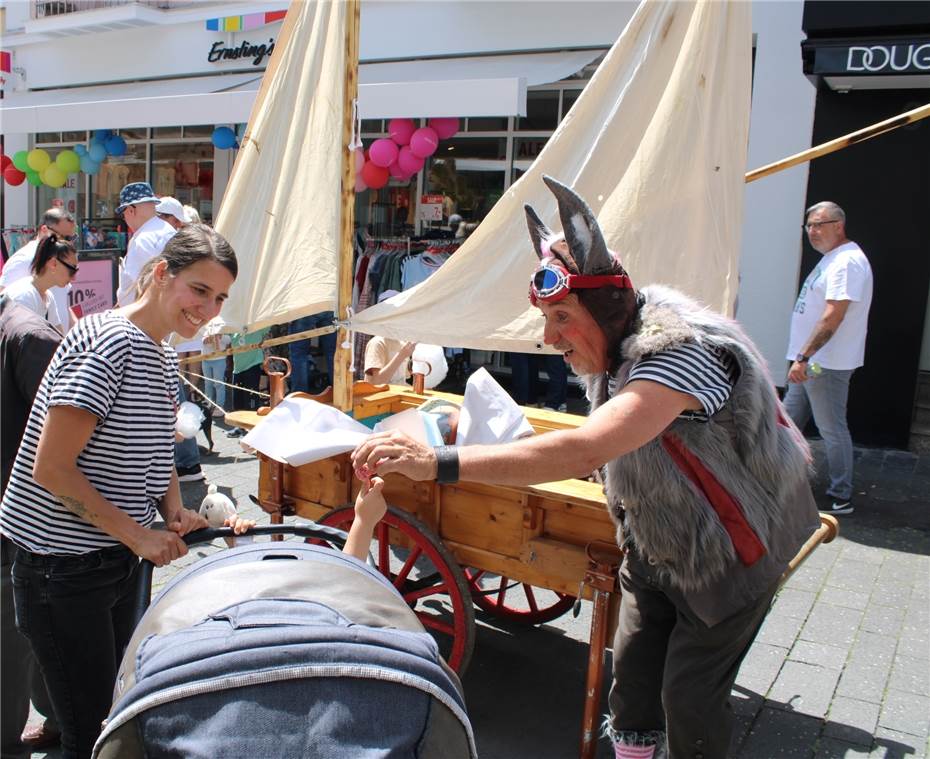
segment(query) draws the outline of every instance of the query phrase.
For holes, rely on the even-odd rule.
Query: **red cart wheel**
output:
[[[558,618],[573,606],[575,598],[570,595],[537,587],[515,581],[505,577],[470,567],[464,567],[464,573],[470,587],[474,604],[483,610],[497,617],[530,625],[541,624]]]
[[[475,636],[474,610],[468,586],[460,566],[433,531],[406,511],[390,508],[375,529],[372,553],[379,571],[392,582],[439,644],[440,651],[450,666],[460,675],[465,672],[473,651]],[[326,525],[348,530],[354,519],[354,508],[346,507],[332,511],[319,521]],[[392,529],[406,537],[406,544],[392,544]]]

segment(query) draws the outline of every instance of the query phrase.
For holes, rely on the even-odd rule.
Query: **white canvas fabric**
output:
[[[751,44],[750,3],[690,2],[645,0],[529,171],[513,185],[453,257],[427,281],[353,317],[351,327],[363,333],[450,346],[531,352],[541,350],[543,320],[527,300],[528,282],[536,260],[528,238],[523,205],[529,202],[552,229],[559,229],[555,200],[540,179],[545,173],[572,187],[592,206],[611,249],[618,251],[636,286],[657,283],[671,284],[719,311],[731,315],[737,289],[737,272],[750,106]]]
[[[247,332],[312,313],[335,309],[339,241],[346,5],[335,0],[291,3],[248,124],[215,226],[230,241],[239,259],[239,275],[222,312],[230,330]]]

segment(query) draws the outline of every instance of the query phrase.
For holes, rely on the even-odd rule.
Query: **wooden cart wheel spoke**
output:
[[[467,566],[465,572],[472,594],[473,603],[484,611],[501,618],[525,624],[541,624],[557,618],[569,610],[574,602],[574,597],[568,594],[536,587],[526,583],[519,583],[508,578]],[[524,599],[507,592],[516,586],[522,586]]]
[[[394,585],[417,616],[423,626],[436,638],[440,652],[452,668],[461,675],[466,669],[472,654],[475,636],[474,609],[469,585],[457,561],[434,533],[414,516],[400,509],[390,507],[373,534],[377,545],[372,547],[378,570]],[[348,530],[354,518],[354,508],[349,507],[333,510],[320,521],[324,524]]]

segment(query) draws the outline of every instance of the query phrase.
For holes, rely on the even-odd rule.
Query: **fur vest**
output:
[[[726,405],[705,423],[678,418],[661,435],[641,448],[607,463],[604,479],[609,509],[618,527],[618,540],[649,568],[659,582],[689,597],[735,592],[743,597],[704,616],[705,621],[733,610],[772,584],[820,522],[807,480],[810,456],[805,440],[784,414],[763,360],[738,324],[665,287],[653,285],[642,290],[643,301],[632,333],[621,345],[622,361],[615,376],[617,393],[625,384],[634,363],[640,358],[690,342],[725,350],[734,357],[740,372]],[[588,396],[595,408],[608,400],[608,377],[588,376]],[[742,572],[749,572],[753,579],[745,588],[723,591]],[[685,456],[712,486],[708,491],[681,456]],[[731,511],[721,510],[718,495],[728,502]]]

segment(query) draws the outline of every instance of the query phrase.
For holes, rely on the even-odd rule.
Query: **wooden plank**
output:
[[[442,486],[440,496],[441,502],[439,532],[441,539],[482,547],[493,547],[496,553],[517,558],[520,554],[523,542],[523,518],[524,496],[518,493],[496,491],[485,486],[476,491],[469,482],[468,487],[453,485]]]
[[[535,572],[547,578],[549,582],[568,583],[579,583],[584,576],[589,564],[584,548],[549,538],[539,537],[526,542],[521,551],[520,560]],[[572,593],[577,594],[577,588]]]

